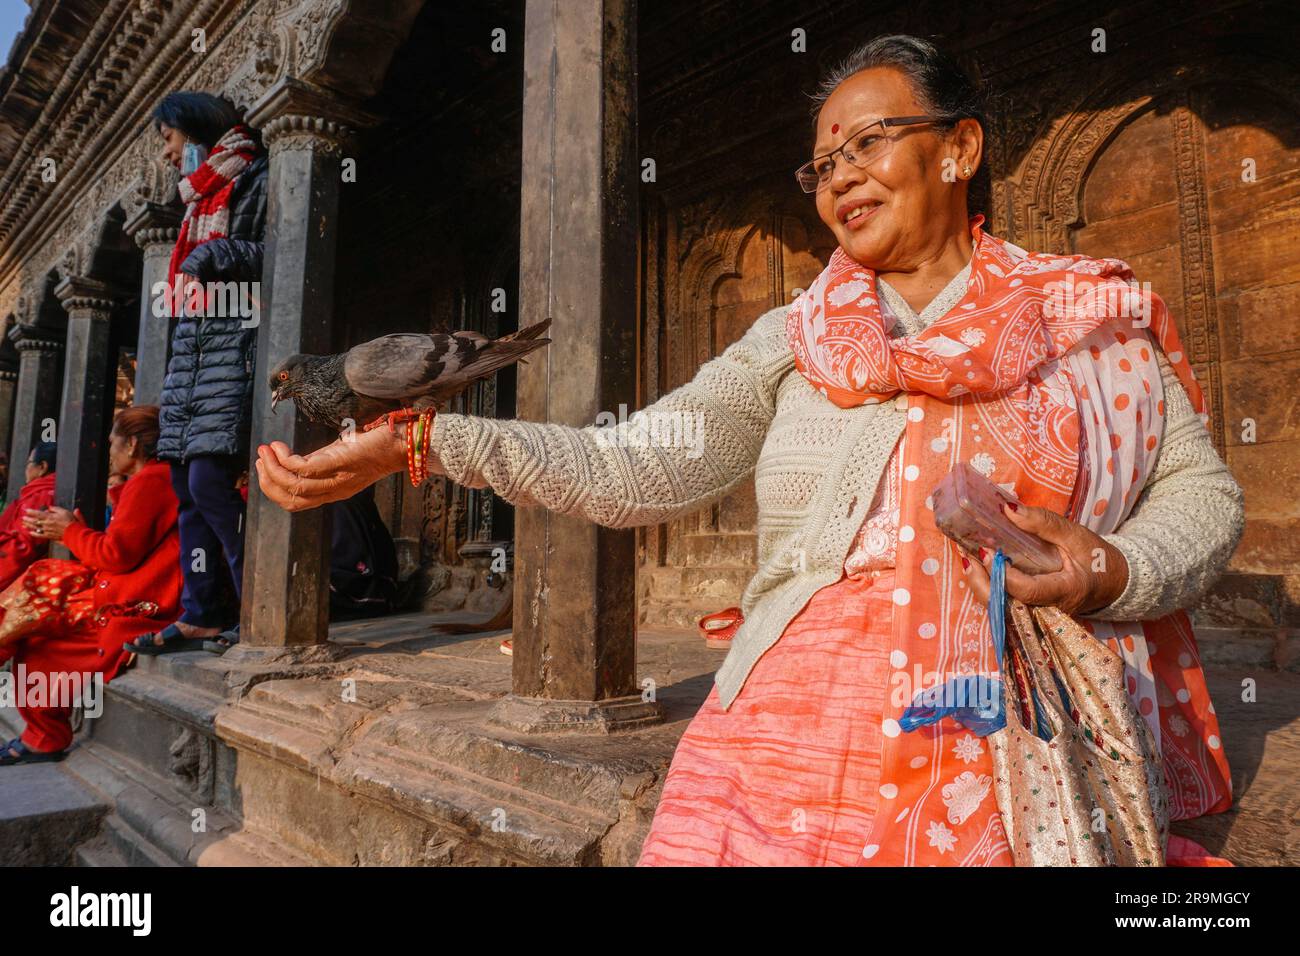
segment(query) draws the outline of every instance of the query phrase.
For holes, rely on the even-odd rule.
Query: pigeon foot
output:
[[[395,431],[396,425],[400,423],[408,423],[417,419],[422,414],[421,410],[410,408],[404,408],[399,411],[391,412],[381,416],[365,426],[363,430],[367,432],[387,423],[390,431]]]

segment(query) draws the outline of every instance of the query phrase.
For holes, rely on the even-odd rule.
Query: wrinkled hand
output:
[[[1019,505],[1017,510],[1004,506],[1004,513],[1013,524],[1057,547],[1063,568],[1046,574],[1030,574],[1007,565],[1005,578],[1007,594],[1031,606],[1055,606],[1067,614],[1086,613],[1107,607],[1122,595],[1127,586],[1129,570],[1123,554],[1099,536],[1081,525],[1043,508]],[[989,591],[989,574],[994,554],[989,548],[981,548],[979,554],[963,560],[967,581],[977,599],[987,602]]]
[[[403,470],[406,466],[405,425],[401,425],[394,433],[385,427],[366,432],[360,431],[305,456],[295,455],[282,441],[259,446],[256,466],[261,492],[281,507],[292,512],[308,510],[330,502],[346,499],[386,476]]]
[[[72,524],[83,520],[80,511],[73,512],[59,507],[51,507],[45,510],[27,509],[22,520],[27,531],[34,537],[50,541],[61,541],[68,527]]]

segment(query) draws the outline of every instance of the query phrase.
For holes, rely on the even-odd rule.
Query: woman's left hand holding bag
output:
[[[1070,615],[1101,610],[1118,600],[1127,587],[1129,571],[1127,561],[1119,550],[1085,527],[1047,509],[1020,505],[1003,508],[1007,518],[1018,527],[1057,547],[1063,567],[1053,573],[1029,574],[1007,565],[1005,581],[1007,594],[1031,606],[1053,606]],[[972,560],[964,560],[966,579],[977,599],[986,604],[989,592],[989,574],[994,554],[986,548]]]

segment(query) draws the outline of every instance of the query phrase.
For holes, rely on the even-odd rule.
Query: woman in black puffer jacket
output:
[[[171,463],[173,484],[180,502],[179,526],[184,577],[183,612],[178,622],[141,641],[145,653],[188,648],[189,640],[216,636],[238,621],[238,608],[229,606],[228,593],[240,594],[242,583],[244,504],[236,485],[247,466],[256,336],[256,320],[223,307],[228,302],[257,302],[261,276],[267,209],[267,158],[256,132],[243,126],[239,112],[226,100],[203,93],[183,92],[168,94],[154,110],[153,119],[166,144],[162,156],[183,172],[178,191],[187,208],[168,276],[172,290],[187,289],[194,279],[210,292],[204,300],[187,291],[170,313],[177,317],[171,345],[171,356],[161,397],[158,457]],[[232,298],[211,294],[211,283],[231,283]]]

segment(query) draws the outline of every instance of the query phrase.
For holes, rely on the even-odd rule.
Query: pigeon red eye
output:
[[[279,380],[283,381],[287,380],[289,376],[286,370],[279,373]]]

